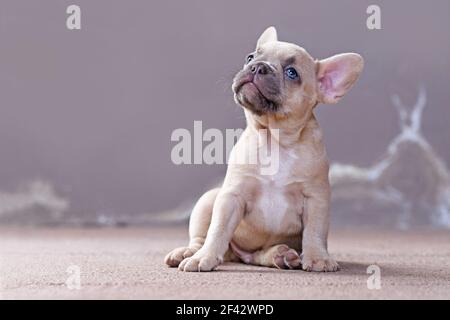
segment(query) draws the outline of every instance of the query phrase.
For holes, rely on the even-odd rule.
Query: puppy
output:
[[[315,60],[302,48],[294,44],[278,41],[276,29],[270,26],[259,38],[255,51],[247,56],[243,69],[235,76],[232,87],[235,101],[244,108],[247,126],[231,153],[226,176],[222,186],[207,192],[199,199],[192,212],[189,228],[190,241],[187,247],[178,248],[169,253],[164,260],[166,264],[184,271],[211,271],[224,261],[241,261],[249,264],[286,269],[302,268],[307,271],[338,271],[338,265],[327,251],[327,240],[329,224],[330,188],[328,177],[329,166],[320,128],[313,112],[318,103],[335,103],[347,93],[363,70],[363,58],[355,53],[339,54],[323,60]],[[269,153],[277,149],[279,167],[269,174],[262,173],[262,163],[242,163],[235,161],[241,154],[253,154],[262,151]],[[260,141],[255,149],[255,141]]]

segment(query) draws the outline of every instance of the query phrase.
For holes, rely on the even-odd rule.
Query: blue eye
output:
[[[299,77],[297,72],[294,68],[290,67],[285,70],[285,74],[289,79],[294,80],[298,78]]]

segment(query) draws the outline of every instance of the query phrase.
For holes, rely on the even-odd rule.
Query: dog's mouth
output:
[[[276,113],[279,109],[279,104],[275,100],[271,98],[253,81],[253,77],[248,76],[244,76],[233,83],[233,89],[236,102],[240,104],[244,107],[258,115],[261,115],[265,113]]]
[[[269,103],[273,103],[270,99],[266,97],[264,93],[260,90],[257,84],[256,84],[252,81],[246,81],[248,82],[244,82],[241,86],[241,89],[244,86],[248,86],[252,88],[249,90],[256,90],[259,95],[265,100]]]

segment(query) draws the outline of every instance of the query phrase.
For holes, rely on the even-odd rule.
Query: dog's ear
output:
[[[317,62],[318,100],[323,103],[333,104],[338,102],[340,98],[346,94],[359,77],[363,69],[364,63],[363,59],[359,54],[353,53],[346,53],[329,57],[331,58],[324,59]]]
[[[275,28],[276,27],[270,26],[272,27],[269,27],[262,33],[257,42],[257,48],[266,43],[271,42],[277,41],[277,32]]]

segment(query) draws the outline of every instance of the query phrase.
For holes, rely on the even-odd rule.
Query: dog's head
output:
[[[257,43],[256,50],[248,55],[243,69],[235,76],[232,87],[234,94],[235,101],[256,116],[267,115],[274,115],[278,117],[303,117],[314,108],[317,103],[336,103],[352,86],[358,78],[363,68],[363,60],[360,55],[353,53],[339,54],[323,60],[314,60],[304,48],[294,44],[278,41],[275,27],[269,27],[260,37]]]

